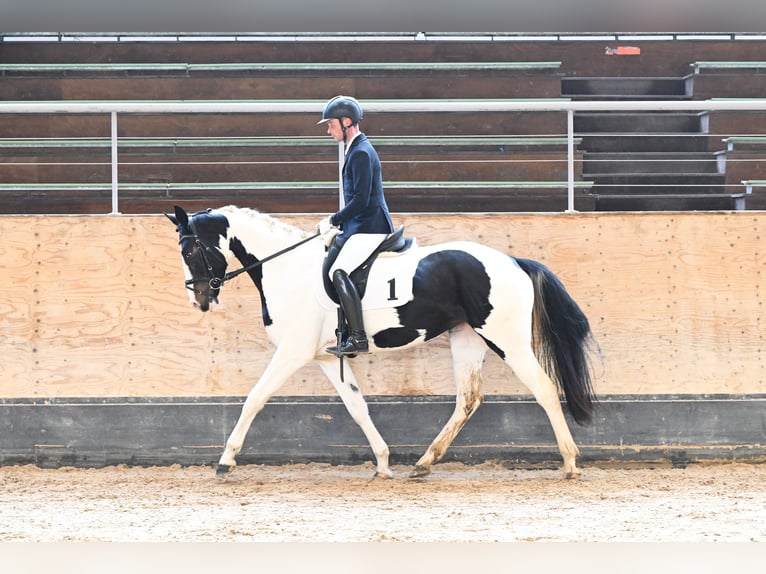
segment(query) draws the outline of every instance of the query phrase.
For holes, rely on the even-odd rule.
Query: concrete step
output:
[[[562,89],[562,96],[568,97],[585,96],[600,96],[621,97],[627,99],[653,97],[657,98],[686,97],[686,90],[684,78],[668,77],[567,77],[561,79]]]
[[[744,199],[724,194],[718,195],[714,194],[696,195],[691,194],[623,195],[600,195],[594,194],[595,206],[595,211],[651,211],[738,210],[745,209]]]
[[[683,95],[661,95],[619,94],[561,94],[573,101],[663,101],[670,100],[685,101],[693,99],[689,96]]]
[[[701,123],[699,115],[695,112],[575,112],[574,117],[574,134],[581,132],[678,132],[697,133],[701,131]]]
[[[621,133],[611,132],[604,132],[600,133],[579,133],[578,137],[582,137],[579,149],[584,152],[704,152],[708,151],[708,136],[704,134],[691,134],[674,132],[668,133],[655,133],[641,134],[626,132]]]
[[[636,174],[683,173],[698,173],[717,174],[717,162],[715,156],[711,153],[676,153],[672,152],[660,153],[646,152],[642,153],[588,153],[583,156],[583,174],[599,173],[604,174],[622,174],[627,173]]]
[[[724,194],[725,175],[721,174],[652,174],[636,173],[610,174],[588,174],[588,180],[594,182],[591,193],[612,195],[627,194],[657,195],[668,194]]]

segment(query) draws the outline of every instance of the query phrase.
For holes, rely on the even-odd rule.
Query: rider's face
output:
[[[343,120],[332,119],[327,122],[327,134],[331,136],[335,141],[340,142],[344,140],[344,136],[342,128],[340,122]]]

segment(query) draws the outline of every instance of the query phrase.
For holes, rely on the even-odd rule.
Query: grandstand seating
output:
[[[329,38],[294,41],[269,39],[244,41],[0,42],[0,100],[178,100],[297,99],[321,102],[336,93],[350,93],[363,100],[457,98],[693,99],[730,96],[735,83],[743,94],[762,92],[762,41],[652,39],[641,43],[641,56],[608,56],[601,41],[584,39],[399,41],[354,39],[351,59],[347,40]],[[233,202],[278,212],[327,211],[335,204],[337,188],[324,185],[337,177],[337,148],[316,123],[316,114],[226,114],[131,114],[118,117],[121,209],[124,213],[157,212],[179,197],[195,204]],[[555,112],[411,113],[368,113],[363,126],[380,151],[391,209],[402,211],[557,211],[566,209],[566,116]],[[755,193],[743,191],[741,181],[766,178],[759,149],[745,150],[736,137],[766,132],[766,123],[752,113],[717,112],[708,114],[576,113],[576,209],[751,209]],[[96,114],[0,114],[0,213],[108,212],[110,191],[110,117]]]
[[[760,210],[766,210],[766,179],[751,179],[740,182],[744,185],[749,209]]]
[[[0,99],[71,100],[154,99],[326,99],[326,94],[338,91],[355,94],[357,98],[384,99],[559,97],[560,92],[559,61],[489,62],[367,62],[350,62],[254,62],[174,63],[160,62],[118,63],[112,62],[0,63],[0,72],[4,78],[0,85]]]
[[[325,192],[300,183],[337,178],[337,146],[325,136],[294,137],[162,138],[120,138],[118,147],[121,190],[121,211],[132,212],[143,210],[154,200],[163,210],[174,196],[167,190],[193,189],[198,197],[204,195],[203,187],[208,184],[212,199],[243,204],[242,200],[268,202],[269,209],[280,212],[326,210],[336,203],[335,192]],[[527,197],[545,196],[556,190],[557,200],[549,205],[567,205],[561,190],[566,188],[566,138],[551,136],[382,136],[375,140],[383,159],[387,187],[396,188],[399,181],[415,181],[408,189],[423,189],[416,181],[443,182],[445,190],[450,190],[450,182],[486,180],[493,189],[513,189],[509,203],[519,209],[532,209]],[[51,197],[79,193],[81,204],[90,193],[98,206],[85,212],[102,211],[110,174],[110,139],[105,137],[87,138],[0,138],[0,152],[4,157],[3,211],[54,209]],[[449,192],[460,205],[456,210],[484,211],[492,201],[496,211],[503,198],[494,190],[483,191],[474,183]],[[407,211],[437,210],[446,204],[433,185],[416,200],[391,199],[392,209]],[[21,184],[34,184],[26,195]]]
[[[120,213],[154,213],[171,211],[174,204],[182,204],[189,209],[203,209],[215,205],[234,203],[240,206],[252,206],[269,213],[310,212],[330,212],[337,209],[338,181],[280,182],[253,181],[145,183],[119,184],[119,208]],[[491,181],[423,180],[413,181],[385,181],[387,200],[392,211],[405,212],[446,211],[439,206],[448,205],[451,212],[477,212],[498,211],[497,205],[512,204],[516,211],[563,211],[567,209],[567,181]],[[0,183],[0,213],[107,213],[111,208],[111,186],[107,183],[34,183],[14,184]],[[578,193],[575,198],[575,210],[592,211],[595,199],[586,193]],[[578,191],[590,188],[590,182],[578,181],[574,185]]]
[[[725,98],[759,98],[763,96],[766,85],[766,78],[763,73],[766,69],[766,61],[754,59],[722,60],[697,60],[689,63],[693,71],[685,76],[687,93],[694,93],[696,99]]]

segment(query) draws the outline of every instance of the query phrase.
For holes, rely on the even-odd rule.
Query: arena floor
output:
[[[75,541],[158,542],[187,541],[330,542],[446,542],[463,541],[486,542],[558,541],[565,542],[735,542],[766,541],[766,464],[707,464],[676,468],[610,468],[605,466],[584,468],[581,480],[566,481],[554,470],[509,470],[497,462],[471,466],[451,462],[436,465],[432,474],[423,480],[408,480],[409,467],[394,467],[394,480],[372,479],[373,465],[335,466],[320,464],[273,466],[252,465],[239,467],[225,480],[216,479],[210,467],[110,467],[99,469],[41,469],[35,466],[0,467],[0,541],[56,542]]]

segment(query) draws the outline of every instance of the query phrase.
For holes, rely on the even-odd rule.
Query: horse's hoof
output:
[[[392,479],[394,474],[390,471],[383,472],[379,471],[376,471],[373,476],[373,479]]]
[[[216,478],[224,478],[232,472],[233,466],[227,465],[223,465],[219,464],[216,469]]]
[[[581,472],[579,471],[572,471],[570,472],[566,472],[564,476],[565,479],[570,480],[576,480],[581,478]]]
[[[430,467],[420,466],[416,466],[413,471],[409,474],[409,478],[421,478],[426,476],[431,473]]]

